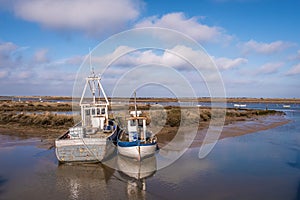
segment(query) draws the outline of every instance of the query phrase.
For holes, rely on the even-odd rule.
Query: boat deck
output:
[[[84,136],[84,138],[106,138],[112,134],[112,131],[108,132],[106,132],[102,130],[99,130],[94,133],[88,134],[86,134]]]
[[[108,131],[102,130],[97,129],[87,128],[81,136],[78,135],[77,137],[70,137],[70,131],[68,131],[62,135],[62,136],[57,139],[61,140],[71,140],[81,138],[100,138],[102,139],[110,137],[116,130],[112,130]]]

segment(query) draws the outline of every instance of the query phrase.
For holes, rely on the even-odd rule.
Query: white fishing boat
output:
[[[115,123],[114,121],[108,118],[108,110],[109,102],[100,81],[102,79],[93,72],[90,76],[86,78],[86,82],[83,91],[79,104],[81,109],[81,122],[71,128],[64,134],[55,140],[56,154],[57,159],[61,162],[100,162],[111,155],[116,148],[114,144],[117,140],[118,133],[120,129]],[[89,86],[92,97],[84,98]],[[104,101],[100,99],[100,94],[104,96]]]
[[[127,120],[127,129],[121,133],[118,139],[117,145],[118,153],[121,155],[139,160],[144,159],[142,158],[148,157],[155,154],[156,150],[158,149],[157,144],[157,139],[155,135],[150,131],[147,128],[146,122],[147,118],[143,116],[141,116],[142,112],[137,110],[136,97],[135,98],[135,111],[131,111],[130,114],[131,115]]]
[[[290,108],[291,106],[287,104],[283,105],[283,108]]]

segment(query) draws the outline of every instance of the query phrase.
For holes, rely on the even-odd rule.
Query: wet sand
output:
[[[232,118],[227,118],[221,134],[218,140],[225,138],[231,137],[235,137],[256,132],[271,129],[291,122],[285,118],[284,115],[269,115],[267,116],[261,116],[250,118],[244,118],[240,119]],[[9,125],[0,125],[0,134],[4,135],[8,135],[17,137],[21,139],[33,139],[36,141],[36,145],[42,148],[48,149],[54,147],[54,143],[55,139],[66,131],[65,129],[43,128],[21,126]],[[178,127],[166,127],[157,135],[158,139],[158,145],[161,147],[169,143],[177,133]],[[206,135],[208,127],[210,122],[209,121],[205,122],[200,122],[198,132],[191,146],[192,147],[196,147],[201,146]]]
[[[235,137],[253,133],[274,128],[291,122],[285,118],[284,115],[270,115],[268,116],[263,116],[252,118],[243,119],[242,121],[238,121],[231,119],[226,120],[225,124],[220,135],[219,140],[230,137]],[[198,147],[202,145],[208,129],[209,125],[209,121],[207,122],[201,122],[199,126],[198,132],[192,143],[190,147]],[[160,134],[158,136],[159,146],[163,146],[173,139],[175,134],[177,133],[177,128],[173,127],[165,130]]]
[[[7,135],[16,137],[18,139],[24,140],[28,140],[29,142],[34,141],[35,145],[42,148],[49,149],[54,147],[54,142],[57,137],[63,134],[66,130],[62,129],[56,129],[50,128],[48,129],[44,128],[32,127],[24,126],[4,125],[0,125],[0,134],[3,135]]]
[[[238,136],[251,133],[265,130],[272,129],[276,127],[281,126],[290,122],[290,121],[283,117],[285,116],[273,115],[275,116],[270,116],[258,118],[242,122],[234,122],[225,126],[222,132],[221,137],[220,139],[228,137],[231,137]]]

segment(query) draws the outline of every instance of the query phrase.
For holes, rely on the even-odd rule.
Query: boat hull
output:
[[[118,155],[117,160],[118,170],[122,177],[122,174],[129,176],[125,178],[133,178],[137,180],[150,177],[154,175],[156,171],[157,168],[156,163],[156,158],[154,155],[146,158],[140,161],[135,160],[137,159],[132,159],[124,156]]]
[[[117,150],[118,148],[118,153],[123,156],[125,156],[130,158],[139,159],[137,160],[142,159],[148,157],[149,157],[155,154],[157,148],[157,144],[156,143],[144,145],[127,146],[123,145],[122,146],[122,142],[119,142],[118,145]]]
[[[100,162],[111,155],[112,155],[115,150],[115,146],[112,141],[104,138],[80,138],[82,139],[62,140],[57,140],[56,143],[56,155],[57,159],[61,162]]]

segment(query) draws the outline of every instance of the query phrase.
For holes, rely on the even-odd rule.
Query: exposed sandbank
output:
[[[228,123],[223,127],[219,140],[230,137],[235,137],[253,133],[265,130],[272,129],[276,127],[281,126],[290,122],[290,121],[286,119],[283,115],[270,115],[268,116],[263,116],[261,117],[248,119],[244,121],[233,121],[229,123]],[[199,131],[191,146],[192,147],[194,147],[199,146],[203,144],[203,140],[207,132],[207,126],[206,128],[199,130]]]
[[[148,123],[154,126],[164,126],[157,134],[159,145],[162,146],[169,142],[176,134],[179,126],[199,126],[199,131],[192,146],[198,145],[202,144],[207,129],[212,118],[222,116],[226,117],[225,125],[220,138],[230,137],[242,135],[279,126],[288,122],[284,117],[282,112],[267,110],[236,109],[230,108],[217,110],[214,116],[210,107],[188,107],[182,108],[174,106],[152,107],[150,111],[147,104],[138,108],[144,110],[149,120]],[[74,125],[73,117],[69,115],[58,115],[50,112],[53,111],[67,111],[72,110],[71,103],[31,102],[12,102],[4,101],[0,103],[0,134],[11,135],[26,139],[31,138],[37,138],[41,140],[43,144],[47,144],[49,146],[53,146],[54,140],[70,128]],[[123,115],[120,119],[126,119]],[[127,124],[124,120],[121,124]],[[37,111],[41,113],[34,113]],[[126,114],[126,109],[124,113]],[[78,121],[80,116],[76,121]]]
[[[289,121],[282,115],[271,115],[269,116],[261,116],[254,118],[249,118],[243,121],[227,120],[224,126],[221,134],[219,138],[220,139],[239,136],[273,128],[289,123]],[[9,125],[0,125],[0,134],[13,136],[17,137],[21,139],[30,139],[32,138],[37,139],[41,142],[37,142],[36,145],[43,148],[50,148],[54,147],[54,140],[60,135],[66,131],[66,129],[44,128]],[[158,134],[158,145],[161,147],[169,143],[177,132],[178,127],[166,127],[163,131]],[[197,134],[191,146],[192,147],[197,147],[201,145],[206,134],[209,125],[209,121],[199,123],[199,129]]]

